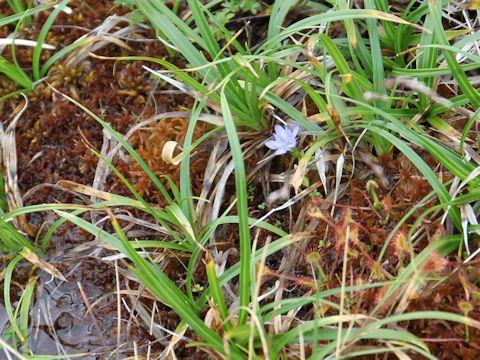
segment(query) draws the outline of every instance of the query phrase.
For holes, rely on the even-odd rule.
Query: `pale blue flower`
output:
[[[298,134],[300,127],[298,124],[291,130],[285,126],[285,128],[279,125],[275,125],[274,130],[275,128],[274,136],[274,140],[269,140],[265,142],[265,146],[275,151],[275,155],[281,155],[286,153],[296,147],[297,143],[296,137]]]

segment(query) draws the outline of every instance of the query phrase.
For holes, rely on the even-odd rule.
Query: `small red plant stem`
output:
[[[77,285],[80,291],[82,297],[87,308],[87,312],[90,316],[101,341],[103,346],[106,347],[106,342],[101,331],[101,330],[95,317],[93,314],[91,306],[86,295],[80,282],[77,282]]]

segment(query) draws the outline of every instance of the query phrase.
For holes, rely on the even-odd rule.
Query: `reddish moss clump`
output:
[[[181,145],[184,141],[185,136],[188,126],[188,119],[180,118],[170,118],[158,122],[146,129],[136,132],[132,138],[131,143],[148,166],[157,176],[168,175],[177,186],[179,185],[179,166],[170,164],[162,159],[162,151],[164,146],[167,141],[174,141]],[[135,180],[134,188],[143,197],[152,202],[162,205],[166,205],[165,199],[148,176],[134,159],[131,159],[128,172]],[[202,188],[203,180],[203,173],[209,157],[209,153],[201,150],[193,154],[190,160],[190,166],[192,178],[192,187],[197,196]],[[194,134],[194,140],[210,129],[209,125],[198,121]],[[162,181],[168,190],[169,185],[163,178]]]

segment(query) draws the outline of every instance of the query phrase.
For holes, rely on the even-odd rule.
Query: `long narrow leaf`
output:
[[[221,103],[224,120],[233,160],[235,164],[235,183],[237,199],[237,207],[239,219],[240,255],[240,265],[241,267],[239,285],[239,307],[247,307],[249,303],[250,275],[250,263],[251,259],[250,248],[250,236],[248,220],[248,208],[246,178],[244,163],[241,149],[236,129],[225,94],[222,90],[221,95]],[[243,326],[247,319],[247,313],[245,309],[241,309],[239,313],[238,324]]]
[[[476,108],[480,107],[480,95],[476,89],[474,89],[466,75],[460,68],[454,54],[448,50],[444,50],[443,53],[451,71],[459,86],[468,97],[471,102]],[[441,16],[443,1],[429,1],[429,8],[432,15],[434,26],[435,34],[438,41],[441,45],[450,45],[441,22]]]
[[[51,26],[60,12],[64,9],[71,0],[63,0],[51,13],[45,22],[38,36],[37,41],[37,45],[34,50],[33,54],[32,63],[34,79],[39,81],[40,77],[40,57],[42,50],[42,46],[44,43]]]

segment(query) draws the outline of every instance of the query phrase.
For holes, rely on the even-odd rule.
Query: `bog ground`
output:
[[[478,7],[475,2],[429,1],[202,1],[196,0],[166,2],[161,0],[24,2],[13,0],[0,3],[0,102],[2,165],[0,234],[2,300],[0,308],[0,358],[11,359],[344,359],[475,359],[480,356],[479,261],[480,162],[478,128],[480,97],[477,89],[480,64]]]

